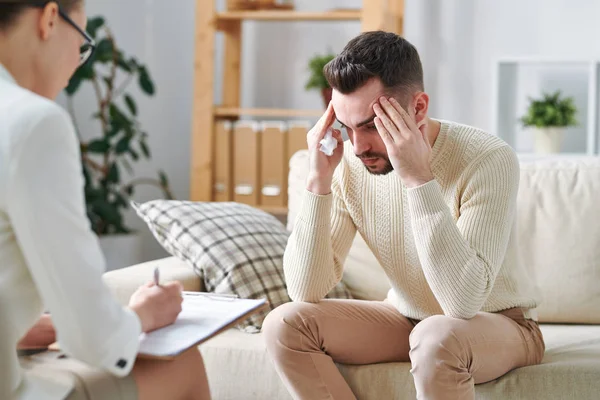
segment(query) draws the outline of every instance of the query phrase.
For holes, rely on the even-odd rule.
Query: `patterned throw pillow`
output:
[[[219,294],[234,294],[247,299],[267,298],[271,309],[292,300],[288,297],[283,271],[283,255],[288,239],[289,233],[278,219],[263,211],[244,204],[229,202],[198,202],[167,200],[156,200],[141,204],[131,204],[137,213],[147,224],[157,240],[170,254],[187,262],[203,280],[207,291]],[[247,319],[239,327],[248,332],[259,332],[268,310]],[[350,293],[341,281],[328,295],[329,298],[351,298]]]

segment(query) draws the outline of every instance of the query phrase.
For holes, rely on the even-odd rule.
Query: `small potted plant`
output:
[[[332,89],[329,85],[323,73],[323,69],[327,63],[334,59],[335,55],[331,53],[328,53],[324,55],[316,55],[309,60],[310,77],[305,86],[306,90],[316,89],[321,91],[321,94],[325,108],[326,108],[331,100],[332,93]]]
[[[117,47],[113,34],[105,24],[103,17],[89,19],[87,31],[97,42],[97,49],[87,62],[76,71],[65,90],[67,97],[67,105],[79,135],[83,174],[85,178],[85,197],[87,213],[92,230],[97,234],[109,269],[124,267],[140,262],[141,236],[125,224],[124,212],[130,207],[130,199],[137,185],[151,185],[157,187],[165,198],[172,198],[166,175],[161,170],[156,178],[133,177],[132,163],[144,158],[149,159],[151,154],[147,141],[148,136],[138,119],[138,107],[129,86],[136,81],[142,93],[148,96],[154,95],[155,88],[147,67],[133,57],[128,57]],[[97,103],[92,117],[98,124],[98,135],[85,141],[78,126],[74,106],[74,97],[84,84],[92,86]]]
[[[535,131],[535,152],[540,154],[559,153],[564,134],[565,128],[578,124],[575,116],[577,111],[572,97],[561,97],[561,92],[557,91],[553,93],[544,93],[542,99],[535,99],[529,98],[530,102],[527,114],[520,119],[524,127],[532,127]]]

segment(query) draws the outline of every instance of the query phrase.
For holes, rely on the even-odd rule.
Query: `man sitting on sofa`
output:
[[[324,72],[334,90],[332,101],[323,117],[307,135],[311,164],[303,202],[284,256],[284,270],[290,296],[294,301],[271,312],[263,326],[268,350],[285,385],[295,399],[354,399],[354,395],[334,363],[361,364],[410,361],[418,399],[474,399],[474,385],[496,379],[514,368],[541,363],[545,345],[533,312],[538,302],[535,287],[527,271],[518,262],[512,239],[519,177],[519,163],[512,149],[499,139],[471,126],[428,118],[429,97],[424,91],[422,66],[416,49],[398,34],[369,31],[350,41],[340,55],[326,66]],[[358,230],[384,269],[392,287],[385,302],[322,299],[342,279],[344,259]],[[349,142],[344,145],[340,130],[332,131],[338,145],[330,157],[320,150],[320,143],[337,119],[348,132]]]

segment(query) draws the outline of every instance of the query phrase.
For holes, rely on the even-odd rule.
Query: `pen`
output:
[[[155,267],[154,272],[154,283],[155,285],[160,287],[160,281],[159,267]]]

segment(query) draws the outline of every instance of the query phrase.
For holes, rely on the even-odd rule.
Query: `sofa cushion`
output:
[[[519,255],[523,264],[532,268],[542,296],[542,302],[538,308],[539,320],[545,322],[568,323],[600,323],[600,157],[577,157],[573,158],[547,158],[522,161],[520,187],[518,195],[518,226],[517,237]]]
[[[360,234],[356,234],[354,241],[344,264],[343,282],[344,282],[354,298],[365,300],[376,300],[380,301],[386,298],[391,286],[385,272],[363,238]]]
[[[198,275],[202,277],[207,291],[222,294],[232,294],[249,299],[266,298],[271,309],[290,301],[283,274],[283,255],[289,234],[279,220],[262,210],[243,204],[230,202],[200,202],[165,200],[156,200],[141,204],[132,204],[138,214],[148,225],[157,240],[169,253],[191,265]],[[251,331],[259,331],[269,310],[255,314],[239,324],[239,327]],[[340,283],[327,296],[337,298],[351,298],[350,294],[345,288],[344,284]]]
[[[542,301],[538,309],[539,321],[544,322],[561,323],[600,324],[600,318],[600,222],[600,157],[568,157],[521,158],[521,178],[517,201],[517,225],[516,240],[519,259],[531,271],[539,289]],[[344,279],[355,298],[379,300],[389,284],[377,261],[363,240],[357,235],[345,264]],[[300,204],[308,167],[308,151],[302,150],[294,155],[290,162],[289,212],[288,229],[292,229]]]
[[[510,372],[500,379],[476,386],[476,399],[588,399],[595,398],[600,391],[600,382],[597,378],[600,370],[600,326],[588,326],[542,325],[542,331],[546,340],[546,355],[541,365],[522,368]],[[203,354],[213,398],[226,400],[291,399],[280,380],[266,351],[263,335],[249,335],[233,330],[224,333],[203,344],[200,348]],[[360,400],[374,400],[387,399],[391,400],[412,399],[416,396],[409,363],[387,363],[362,366],[339,365],[340,370]]]

